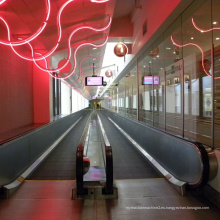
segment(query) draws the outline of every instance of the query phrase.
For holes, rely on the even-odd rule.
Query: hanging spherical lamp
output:
[[[109,78],[112,77],[113,74],[111,70],[107,70],[105,73],[105,76]]]
[[[156,57],[159,53],[159,48],[157,47],[153,50],[149,52],[151,53],[147,54],[152,57]]]
[[[124,76],[126,77],[130,77],[131,73],[129,72]]]
[[[123,43],[118,43],[114,48],[114,52],[116,56],[121,57],[125,56],[127,54],[128,50],[127,46]]]
[[[58,72],[61,74],[66,73],[68,73],[71,69],[72,67],[70,62],[68,62],[66,66]],[[58,68],[62,67],[67,61],[67,59],[63,59],[61,60],[60,60],[58,64]]]
[[[202,61],[200,61],[200,71],[203,72],[209,72],[211,68],[211,61],[207,60],[209,59],[205,59]]]

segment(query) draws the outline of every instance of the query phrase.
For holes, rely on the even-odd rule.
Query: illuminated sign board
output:
[[[102,86],[103,84],[103,77],[99,76],[92,76],[90,77],[86,77],[85,80],[85,85],[88,86]]]
[[[143,79],[142,84],[145,85],[150,85],[154,84],[155,85],[159,85],[159,76],[143,76]]]

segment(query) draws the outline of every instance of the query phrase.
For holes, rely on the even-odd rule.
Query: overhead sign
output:
[[[85,85],[88,86],[102,86],[103,84],[103,77],[99,76],[92,76],[90,77],[86,77],[85,80]]]
[[[143,79],[142,84],[145,85],[150,85],[154,84],[155,85],[159,85],[159,76],[143,76]]]

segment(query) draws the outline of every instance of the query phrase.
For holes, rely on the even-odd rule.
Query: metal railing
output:
[[[83,179],[84,171],[83,173],[84,168],[84,164],[83,160],[84,154],[83,155],[84,149],[84,145],[85,147],[86,140],[89,134],[89,124],[91,116],[92,115],[90,115],[87,122],[80,140],[80,142],[77,148],[76,155],[76,183],[77,195],[84,195],[88,194],[88,191],[85,187],[84,189]]]
[[[91,115],[88,120],[85,128],[81,138],[80,143],[77,148],[76,157],[76,190],[77,196],[83,195],[87,195],[88,194],[88,190],[84,185],[83,176],[85,173],[84,152],[86,151],[85,148],[86,148],[88,144],[89,130],[89,123],[91,119]],[[102,153],[104,162],[106,177],[106,182],[104,187],[102,190],[102,194],[105,195],[110,195],[114,193],[113,186],[113,162],[112,149],[109,142],[106,134],[100,119],[98,116],[99,126],[100,124],[100,129],[102,141]]]
[[[106,176],[106,185],[104,189],[103,190],[103,194],[113,194],[113,160],[112,149],[111,147],[108,139],[101,121],[98,115],[99,125],[100,123],[100,129],[102,134],[103,142],[103,157],[105,166]]]

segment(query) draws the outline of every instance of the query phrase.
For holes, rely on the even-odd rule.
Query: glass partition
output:
[[[213,43],[213,48],[214,56],[213,61],[214,59],[214,66],[213,64],[214,69],[213,88],[214,92],[213,105],[214,111],[213,109],[214,114],[213,123],[214,121],[213,128],[213,132],[214,138],[213,143],[215,148],[220,148],[220,12],[219,14],[220,8],[220,2],[218,1],[212,1],[212,6],[211,4],[212,10],[212,28],[216,29],[212,31]]]
[[[126,100],[127,116],[133,118],[133,119],[137,119],[137,78],[136,65],[134,68],[125,75],[126,89]]]
[[[151,50],[150,50],[146,52],[145,52],[143,56],[138,60],[138,65],[139,85],[139,120],[147,124],[152,125],[153,125],[153,93],[152,91],[153,87],[152,62],[152,56],[150,56]]]
[[[182,87],[183,65],[184,61],[182,55],[182,48],[178,45],[182,45],[181,19],[180,18],[166,31],[165,35],[164,44],[164,58],[165,56],[164,65],[165,77],[166,81],[165,82],[166,104],[166,130],[174,134],[182,136],[183,134],[183,117],[182,100],[183,102],[182,92],[183,88]]]
[[[109,108],[114,111],[123,115],[137,120],[148,125],[156,127],[178,136],[205,144],[216,148],[220,148],[220,12],[220,1],[208,0],[206,1],[193,3],[161,35],[142,55],[140,55],[126,75],[117,82],[118,86],[111,86],[109,98],[111,97]]]
[[[162,129],[165,129],[165,67],[165,61],[166,57],[164,52],[165,52],[163,39],[162,36],[159,40],[160,44],[154,44],[153,48],[155,49],[149,54],[152,56],[152,71],[153,79],[152,90],[151,92],[153,96],[153,125]]]
[[[187,10],[182,16],[183,20],[182,25],[182,42],[181,47],[183,52],[184,68],[184,137],[204,143],[211,146],[211,130],[212,104],[212,92],[211,61],[212,31],[207,32],[199,31],[200,27],[204,29],[209,29],[212,27],[211,16],[211,1],[207,2],[189,16]]]

